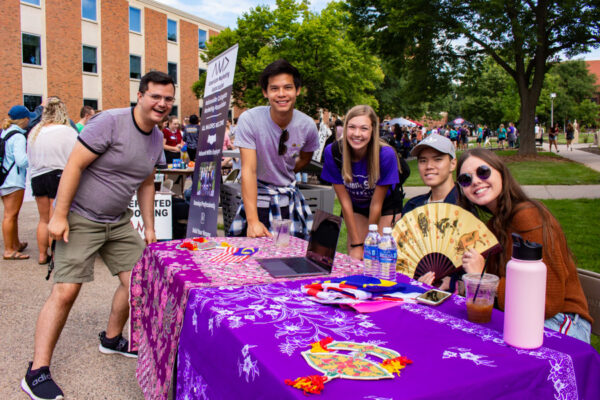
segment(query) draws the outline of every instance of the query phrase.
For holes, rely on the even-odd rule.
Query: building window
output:
[[[92,109],[97,110],[98,110],[98,100],[94,99],[83,99],[83,105],[86,106],[90,106]]]
[[[130,78],[133,79],[141,79],[141,57],[139,56],[134,55],[130,55]]]
[[[175,84],[177,84],[177,63],[168,62],[168,75],[171,76],[174,81]]]
[[[201,49],[205,49],[206,47],[207,36],[207,32],[203,30],[200,29],[198,32],[199,40],[199,48]]]
[[[129,7],[129,30],[134,32],[141,33],[141,10],[137,8],[131,7]]]
[[[172,109],[169,115],[179,116],[178,115],[178,106],[174,105],[173,104]]]
[[[97,64],[96,49],[97,48],[83,45],[82,49],[83,55],[83,71],[91,73],[97,73]]]
[[[25,64],[41,65],[41,40],[40,36],[23,33],[22,36],[22,54],[23,58],[22,62]]]
[[[21,2],[32,4],[38,6],[40,6],[40,0],[21,0]]]
[[[82,18],[89,19],[87,20],[97,21],[96,0],[82,0],[81,5],[82,3]]]
[[[202,75],[206,73],[207,70],[202,68],[199,68],[199,78],[203,76]]]
[[[177,42],[177,21],[176,21],[169,19],[167,21],[168,26],[167,27],[167,39],[170,41]]]
[[[25,95],[24,94],[23,99],[24,106],[28,108],[30,112],[34,111],[36,107],[40,105],[42,101],[42,96],[40,95]]]

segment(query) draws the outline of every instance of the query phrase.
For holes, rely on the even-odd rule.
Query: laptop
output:
[[[260,265],[272,276],[276,278],[285,277],[312,276],[331,274],[342,221],[342,218],[331,214],[321,210],[317,210],[315,214],[305,257],[279,258],[257,259]]]

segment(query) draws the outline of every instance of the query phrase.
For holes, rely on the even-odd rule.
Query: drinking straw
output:
[[[484,267],[480,276],[480,279],[477,286],[475,293],[473,297],[473,303],[475,303],[480,287],[483,277],[486,271],[488,257],[486,256],[485,258]]]

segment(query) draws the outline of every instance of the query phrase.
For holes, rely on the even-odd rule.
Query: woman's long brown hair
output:
[[[544,256],[549,257],[550,253],[549,249],[554,245],[548,242],[552,236],[550,233],[550,224],[552,220],[556,221],[547,208],[541,203],[528,197],[514,178],[506,165],[499,156],[489,150],[481,148],[476,148],[464,152],[460,157],[457,164],[457,172],[459,175],[463,163],[470,157],[476,157],[486,162],[487,164],[500,173],[502,181],[502,189],[497,199],[497,208],[487,224],[505,250],[509,242],[509,231],[512,231],[511,224],[514,215],[520,210],[527,206],[527,203],[531,204],[538,209],[542,219],[543,248]],[[468,210],[474,210],[480,207],[467,200],[461,189],[459,193],[458,205]],[[508,261],[504,251],[499,256],[497,268],[503,268]]]

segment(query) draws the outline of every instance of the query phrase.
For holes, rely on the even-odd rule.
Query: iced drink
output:
[[[464,274],[463,279],[465,284],[466,294],[467,318],[470,321],[476,323],[486,323],[490,322],[499,279],[497,276],[485,273],[482,278],[481,274]]]
[[[291,224],[291,220],[287,219],[282,220],[273,220],[274,241],[277,246],[288,246],[289,244]]]

